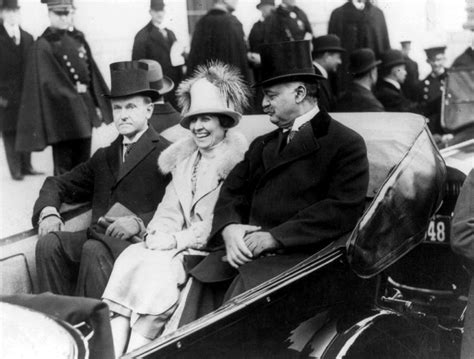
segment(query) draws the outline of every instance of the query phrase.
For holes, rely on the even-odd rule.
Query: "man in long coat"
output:
[[[201,65],[213,60],[217,60],[234,66],[239,69],[244,79],[249,82],[250,76],[250,72],[247,57],[247,50],[243,28],[241,23],[232,13],[235,9],[236,0],[216,0],[212,9],[203,17],[197,23],[193,36],[189,55],[187,63],[188,68],[187,73],[191,74],[197,66]]]
[[[181,82],[183,73],[182,66],[173,66],[170,55],[172,46],[178,41],[174,32],[163,26],[164,14],[164,5],[163,0],[151,0],[150,11],[151,21],[137,33],[134,39],[132,54],[132,60],[149,59],[157,61],[161,66],[165,75],[171,78],[176,86]],[[165,97],[166,101],[171,103],[173,106],[177,106],[176,97],[173,92],[168,92]]]
[[[16,145],[17,151],[42,151],[46,146],[51,145],[53,150],[54,173],[58,175],[67,172],[90,157],[92,127],[98,127],[103,122],[108,123],[112,122],[110,101],[102,95],[108,93],[108,89],[93,58],[88,44],[84,37],[83,33],[72,27],[72,23],[74,7],[71,0],[41,0],[48,3],[48,12],[51,24],[32,46],[26,68],[21,106],[18,123]]]
[[[59,176],[49,177],[45,180],[33,210],[32,223],[39,226],[39,240],[36,247],[36,262],[40,292],[48,291],[64,295],[77,295],[100,298],[104,290],[112,269],[114,260],[123,249],[130,244],[129,240],[139,233],[152,217],[169,181],[169,177],[162,174],[157,168],[157,158],[170,143],[147,124],[153,110],[152,101],[157,99],[159,95],[158,91],[150,89],[147,78],[148,65],[140,62],[121,62],[111,64],[112,91],[111,96],[114,109],[114,121],[120,135],[109,147],[99,149],[92,157],[69,172]],[[62,203],[92,203],[92,228],[77,232],[62,232],[63,224],[58,211]],[[116,209],[116,218],[104,218],[108,222],[113,222],[104,230],[96,224],[100,218],[106,216],[112,208],[117,208],[118,203],[128,209]]]
[[[16,139],[18,114],[21,103],[21,96],[25,66],[27,55],[30,48],[33,43],[33,37],[19,26],[19,8],[17,0],[4,0],[0,7],[0,12],[2,13],[3,23],[0,23],[0,127],[3,134],[4,147],[11,176],[14,180],[22,180],[24,175],[39,174],[31,167],[31,156],[29,152],[19,152],[15,151],[15,143]]]
[[[401,85],[402,91],[407,98],[412,101],[418,101],[419,76],[418,66],[417,62],[410,58],[409,54],[411,49],[411,41],[402,41],[401,44],[406,66],[407,75],[405,80],[403,84]]]
[[[359,135],[336,121],[317,106],[317,86],[314,82],[321,77],[316,75],[312,66],[309,41],[297,41],[262,46],[263,81],[258,84],[264,90],[263,109],[279,128],[254,140],[241,163],[237,165],[224,182],[215,210],[210,246],[218,250],[209,255],[190,272],[194,278],[203,283],[212,283],[228,280],[232,281],[225,297],[230,298],[261,283],[290,268],[340,237],[350,232],[363,212],[368,182],[368,163],[365,143]],[[344,284],[334,278],[334,286],[344,288]],[[337,273],[338,278],[348,278],[349,273]]]

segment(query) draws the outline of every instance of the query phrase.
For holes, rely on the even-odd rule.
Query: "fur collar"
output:
[[[222,150],[217,153],[215,158],[218,176],[224,180],[235,165],[244,159],[244,155],[248,148],[248,143],[244,135],[240,132],[234,129],[229,129],[223,141],[223,145]],[[164,150],[158,159],[158,166],[162,173],[167,174],[172,172],[178,164],[189,157],[198,149],[192,137],[187,137],[174,143]]]

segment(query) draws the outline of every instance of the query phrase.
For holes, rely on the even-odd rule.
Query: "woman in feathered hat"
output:
[[[158,161],[159,168],[164,173],[172,173],[172,179],[163,198],[146,230],[143,242],[129,246],[118,258],[103,297],[114,314],[111,322],[116,354],[121,355],[128,344],[128,351],[150,341],[160,335],[167,321],[177,307],[181,288],[187,278],[182,262],[184,254],[203,254],[211,229],[214,208],[223,181],[235,165],[242,160],[248,145],[244,136],[232,128],[239,122],[243,108],[248,102],[248,88],[244,84],[237,70],[221,63],[211,63],[196,70],[191,78],[181,83],[177,92],[183,111],[181,125],[190,130],[191,136],[173,144],[163,152]]]

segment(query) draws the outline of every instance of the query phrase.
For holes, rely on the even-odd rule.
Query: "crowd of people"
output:
[[[334,240],[350,232],[364,209],[369,174],[365,143],[358,134],[334,120],[327,112],[363,112],[388,111],[421,113],[428,117],[430,129],[442,144],[445,134],[440,124],[442,86],[445,79],[444,46],[425,49],[432,72],[419,82],[416,64],[408,56],[410,43],[404,42],[402,51],[391,49],[383,12],[369,1],[349,1],[332,12],[327,35],[314,37],[308,16],[291,0],[285,0],[277,7],[273,0],[262,0],[257,6],[263,18],[252,27],[247,44],[241,22],[233,15],[237,0],[216,0],[212,9],[197,22],[185,66],[172,58],[176,35],[163,25],[165,5],[162,0],[150,0],[150,22],[135,35],[131,61],[110,63],[111,85],[110,91],[97,67],[84,35],[72,26],[73,0],[40,0],[48,6],[50,25],[36,41],[19,27],[17,0],[3,0],[0,30],[0,99],[5,147],[12,177],[20,181],[24,175],[37,173],[29,163],[29,153],[53,146],[54,176],[46,178],[34,207],[32,223],[39,228],[36,255],[39,289],[62,295],[75,295],[102,299],[109,305],[116,355],[139,346],[159,336],[178,304],[181,288],[189,276],[195,279],[187,308],[183,311],[182,324],[211,311],[225,301],[290,268]],[[92,224],[87,230],[66,233],[59,209],[62,203],[92,203]],[[243,113],[266,113],[277,129],[249,143],[235,128]],[[358,279],[343,270],[321,280],[321,303],[335,301]],[[92,126],[114,122],[120,136],[110,145],[90,155]],[[259,91],[252,94],[249,84]]]

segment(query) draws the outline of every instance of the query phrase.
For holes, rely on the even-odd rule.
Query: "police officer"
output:
[[[54,174],[59,175],[70,170],[90,157],[90,153],[92,126],[98,127],[102,122],[111,123],[112,117],[109,100],[102,95],[108,93],[108,89],[93,59],[89,46],[82,33],[73,27],[73,17],[74,11],[73,0],[42,0],[43,4],[47,2],[50,25],[38,39],[32,47],[29,60],[26,67],[25,82],[17,130],[18,130],[16,145],[19,151],[40,151],[50,144],[53,150]]]

